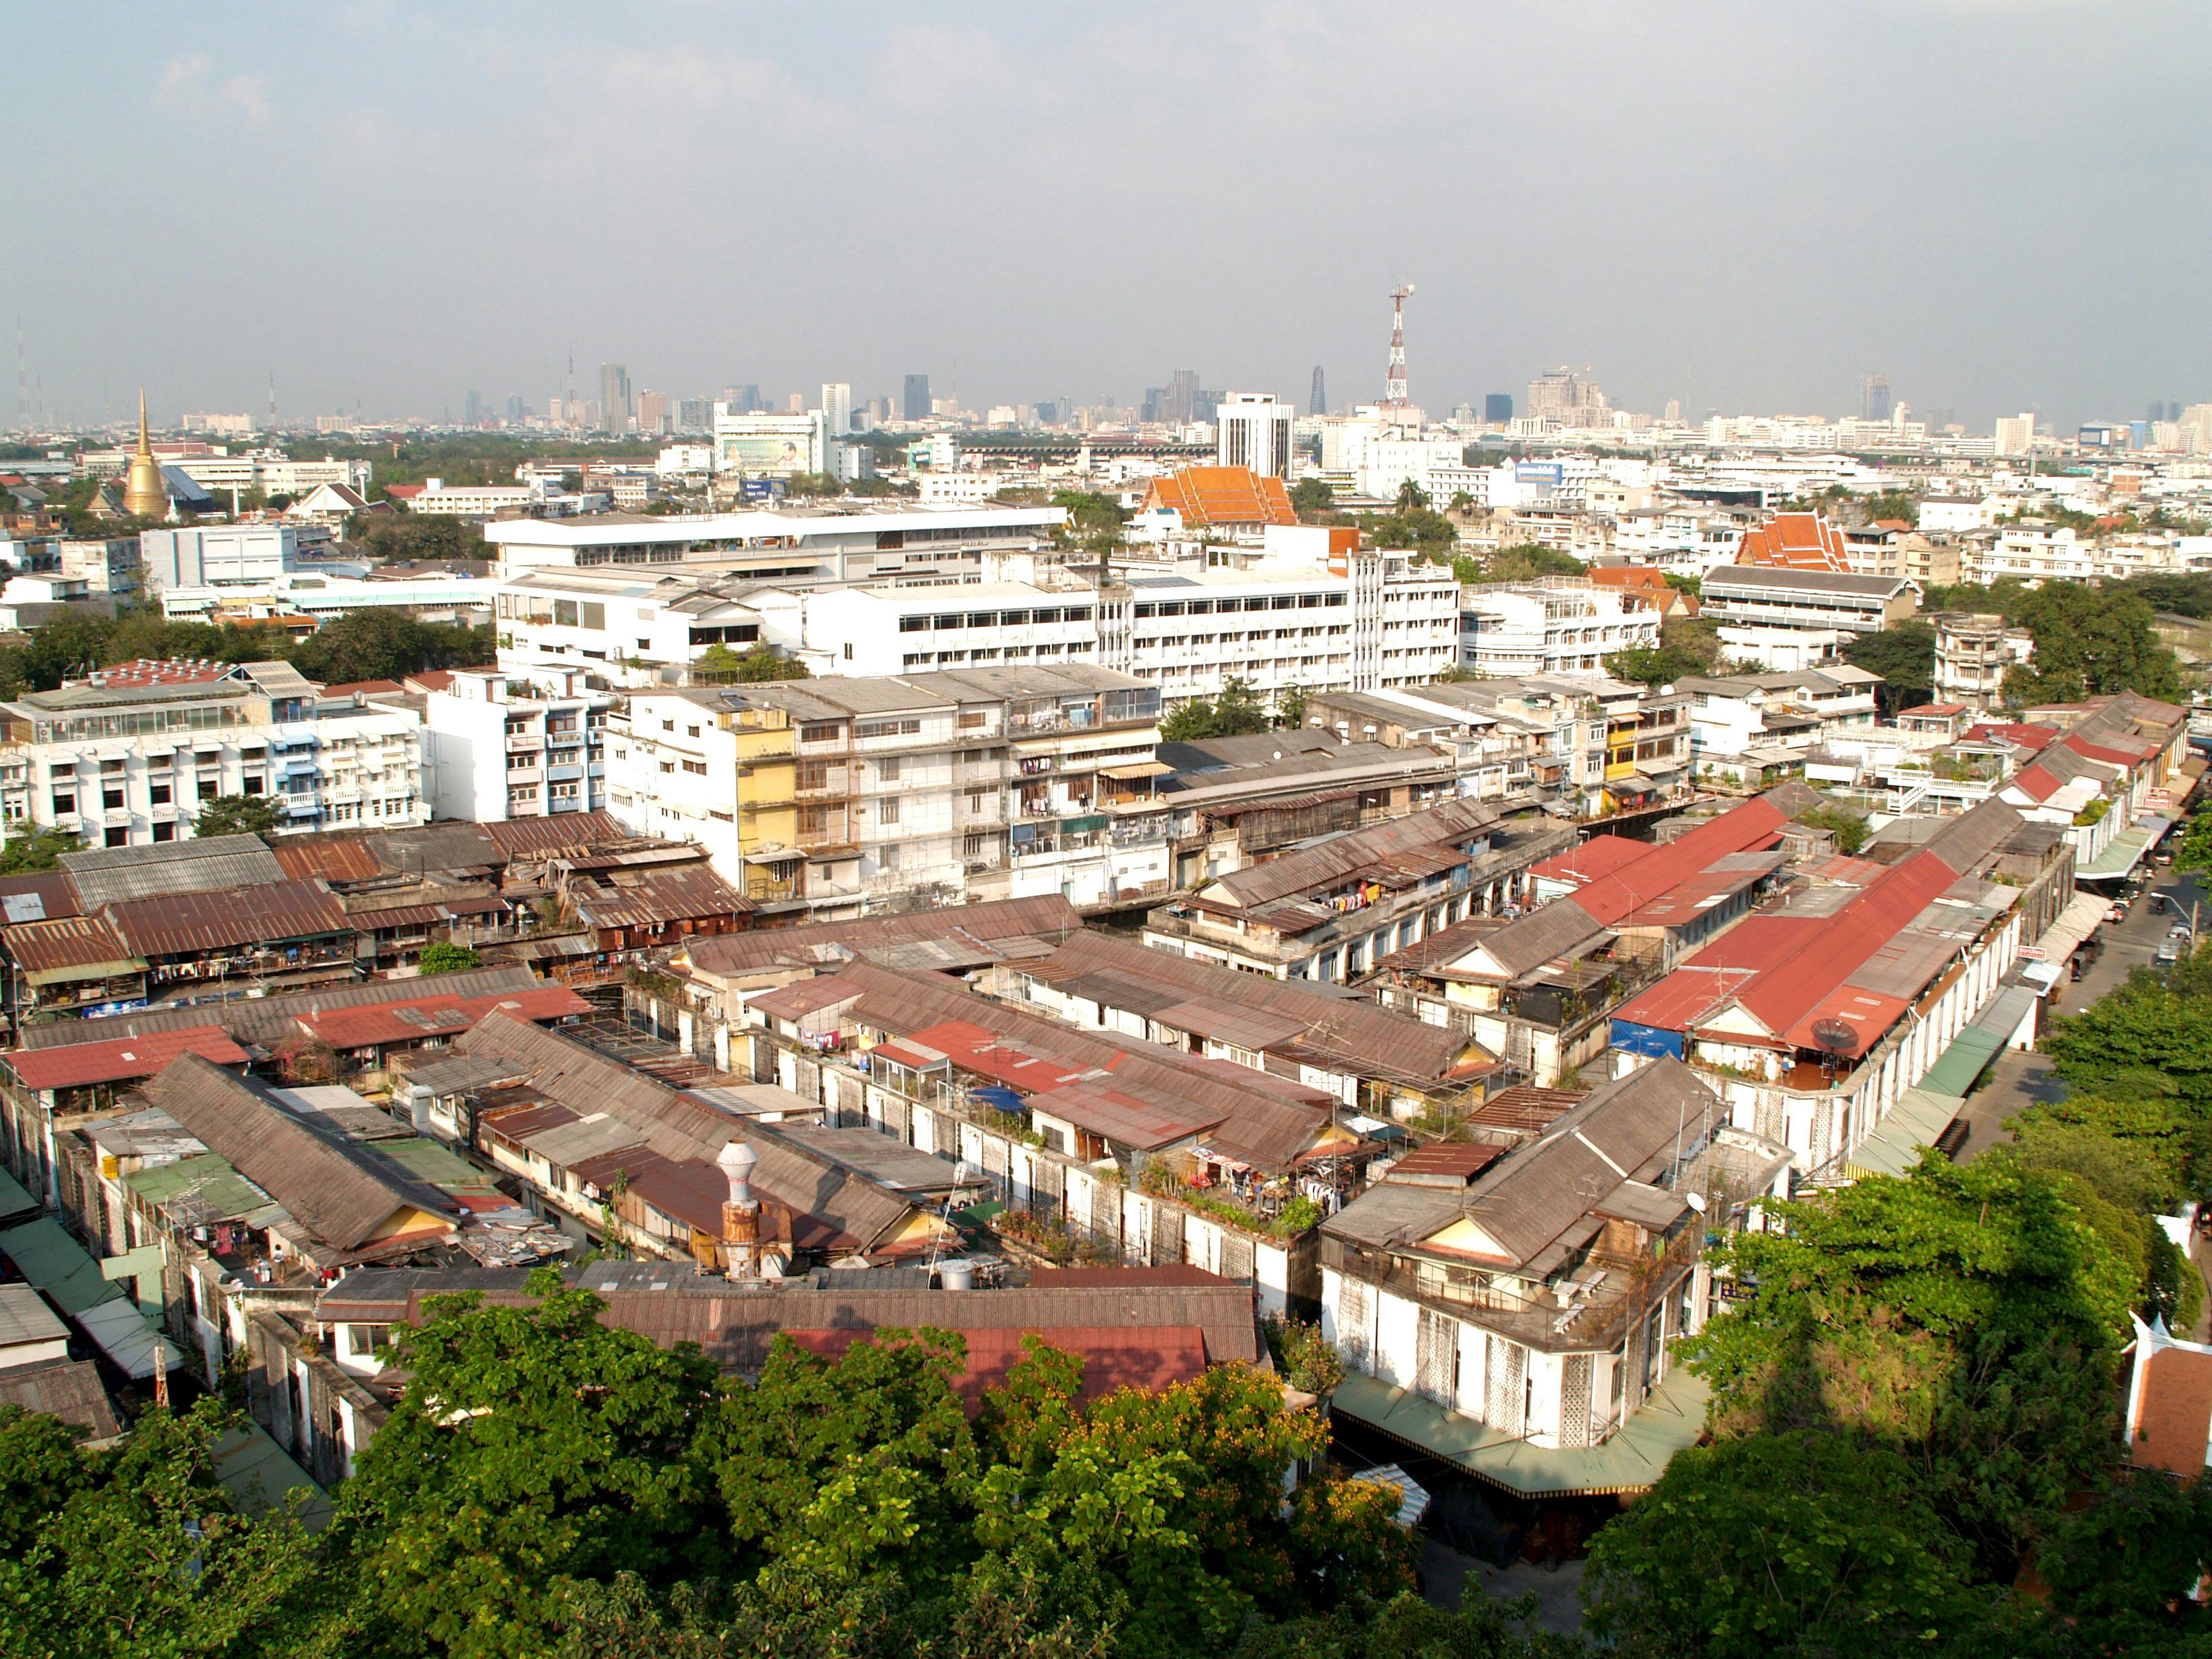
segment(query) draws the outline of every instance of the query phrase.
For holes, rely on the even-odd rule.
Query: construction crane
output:
[[[1405,283],[1393,289],[1390,296],[1395,308],[1386,383],[1385,408],[1404,408],[1408,404],[1407,385],[1404,344],[1403,305],[1406,300],[1415,291],[1413,284]]]

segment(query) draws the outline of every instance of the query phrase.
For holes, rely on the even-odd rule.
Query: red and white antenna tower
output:
[[[1404,408],[1408,403],[1404,341],[1403,307],[1405,301],[1414,291],[1413,284],[1401,284],[1391,291],[1394,312],[1384,406],[1391,408]]]

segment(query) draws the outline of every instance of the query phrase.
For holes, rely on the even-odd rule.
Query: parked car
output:
[[[2116,902],[2111,906],[2106,914],[2106,920],[2109,922],[2117,923],[2125,921],[2129,913],[2127,905],[2123,902]]]

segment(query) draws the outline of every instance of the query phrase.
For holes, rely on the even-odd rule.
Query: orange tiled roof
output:
[[[1183,467],[1170,477],[1153,480],[1146,504],[1148,509],[1164,507],[1178,512],[1187,527],[1255,524],[1296,525],[1297,517],[1281,478],[1260,475],[1247,468],[1217,466]]]
[[[1765,524],[1746,532],[1737,560],[1739,565],[1847,573],[1850,570],[1843,536],[1836,527],[1813,513],[1782,513]]]

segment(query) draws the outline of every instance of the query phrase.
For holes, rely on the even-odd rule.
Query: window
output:
[[[175,836],[176,825],[173,822],[163,821],[152,824],[152,840],[156,843],[173,841]]]
[[[885,799],[877,803],[877,820],[879,825],[885,827],[896,826],[901,822],[901,801],[897,797]]]
[[[861,739],[886,736],[918,735],[922,728],[919,716],[858,721],[854,728],[854,738]]]
[[[173,785],[167,781],[150,783],[149,791],[151,804],[157,806],[172,804],[173,796]]]
[[[516,804],[533,804],[538,799],[538,787],[535,784],[513,786],[510,789],[510,800]]]
[[[805,744],[835,742],[840,737],[841,726],[836,722],[819,722],[802,725],[799,739]]]
[[[357,1358],[373,1358],[386,1352],[391,1345],[391,1327],[383,1325],[349,1325],[343,1328],[345,1334],[345,1352],[348,1357]]]
[[[701,735],[701,727],[696,725],[689,725],[686,728],[687,737],[696,740]]]
[[[260,775],[249,775],[243,780],[242,793],[249,796],[256,796],[264,793],[265,789],[265,781]]]
[[[963,836],[963,856],[968,859],[975,859],[986,856],[989,851],[992,838],[985,833],[969,833]]]
[[[556,625],[574,628],[579,624],[579,610],[577,602],[571,599],[556,599],[553,602],[554,621]]]
[[[879,782],[888,785],[900,782],[902,774],[902,761],[896,757],[879,760],[877,763],[877,770]]]
[[[659,771],[663,774],[673,774],[676,767],[672,762],[662,761],[659,763]]]
[[[52,798],[52,811],[57,816],[75,814],[76,809],[76,798],[74,793],[56,792]]]
[[[104,845],[108,848],[126,847],[129,843],[129,830],[125,827],[112,827],[105,830]]]
[[[589,629],[604,631],[605,625],[605,606],[603,603],[594,602],[586,602],[581,605],[581,626]]]
[[[703,776],[707,775],[708,769],[706,762],[686,759],[682,762],[683,770],[686,773]]]

